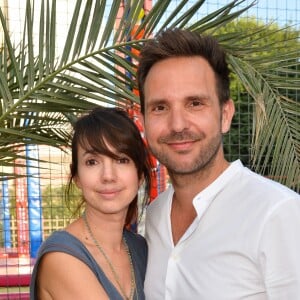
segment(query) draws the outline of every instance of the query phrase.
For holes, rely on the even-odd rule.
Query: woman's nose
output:
[[[101,179],[104,181],[114,181],[116,178],[116,168],[115,163],[114,165],[112,158],[111,160],[107,160],[103,162],[101,170]]]

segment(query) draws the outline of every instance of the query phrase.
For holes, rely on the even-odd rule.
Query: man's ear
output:
[[[145,119],[144,121],[144,116],[141,112],[139,115],[139,119],[141,123],[142,127],[144,131],[145,134],[145,121],[144,123]]]
[[[230,128],[232,120],[233,117],[235,112],[235,108],[234,103],[232,99],[230,99],[224,103],[222,107],[222,132],[223,134],[228,132]]]

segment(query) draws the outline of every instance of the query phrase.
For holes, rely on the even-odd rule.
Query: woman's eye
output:
[[[130,162],[129,158],[125,157],[121,157],[117,159],[117,162],[121,164],[128,164]]]
[[[86,165],[91,166],[91,165],[95,165],[96,164],[96,160],[94,159],[90,159],[86,161]]]

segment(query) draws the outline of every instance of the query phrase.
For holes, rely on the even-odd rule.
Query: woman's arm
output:
[[[69,300],[80,300],[84,299],[88,300],[101,299],[109,299],[109,298],[102,286],[97,279],[95,275],[88,266],[78,259],[68,254],[60,252],[52,252],[44,255],[40,263],[37,276],[37,291],[38,299],[45,300],[51,299],[54,300],[62,300],[60,299]]]

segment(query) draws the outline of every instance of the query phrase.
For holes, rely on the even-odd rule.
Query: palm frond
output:
[[[253,168],[263,174],[266,174],[266,169],[269,168],[267,174],[271,174],[271,177],[295,189],[299,189],[300,167],[300,138],[299,131],[300,103],[284,96],[280,94],[277,88],[272,85],[272,80],[265,78],[260,70],[256,68],[255,64],[240,59],[236,57],[230,56],[230,62],[234,71],[240,78],[249,94],[255,99],[252,151],[253,161]],[[286,77],[286,81],[289,82],[288,87],[298,89],[296,81],[291,78]]]
[[[281,181],[294,188],[299,189],[299,126],[297,122],[299,118],[299,102],[281,93],[284,88],[294,92],[299,89],[299,48],[297,37],[292,37],[298,46],[293,49],[286,49],[283,43],[258,45],[261,38],[267,39],[272,34],[265,27],[241,33],[237,30],[233,32],[219,33],[226,25],[235,20],[253,4],[245,5],[245,0],[234,0],[199,20],[198,13],[206,0],[196,1],[186,10],[189,1],[185,0],[175,2],[170,0],[156,2],[154,6],[147,15],[143,15],[143,0],[125,1],[122,13],[120,9],[121,0],[114,1],[94,0],[76,1],[72,17],[61,53],[57,49],[57,6],[56,0],[42,0],[39,8],[34,7],[34,1],[27,0],[26,5],[24,29],[22,41],[18,46],[12,43],[4,15],[0,8],[0,19],[5,39],[5,43],[0,51],[0,160],[10,166],[14,165],[15,145],[22,143],[45,144],[57,147],[65,147],[69,141],[70,125],[79,113],[86,112],[96,105],[112,105],[127,106],[140,101],[133,91],[136,87],[135,76],[137,65],[137,53],[145,41],[167,27],[189,28],[190,30],[214,34],[229,53],[229,61],[234,72],[253,99],[256,107],[253,128],[253,164],[260,167],[263,173],[271,161],[271,166],[267,173],[275,177],[279,176]],[[33,30],[37,23],[36,15],[39,15],[38,48],[33,43]],[[279,50],[275,55],[267,55],[268,50],[275,47]]]

